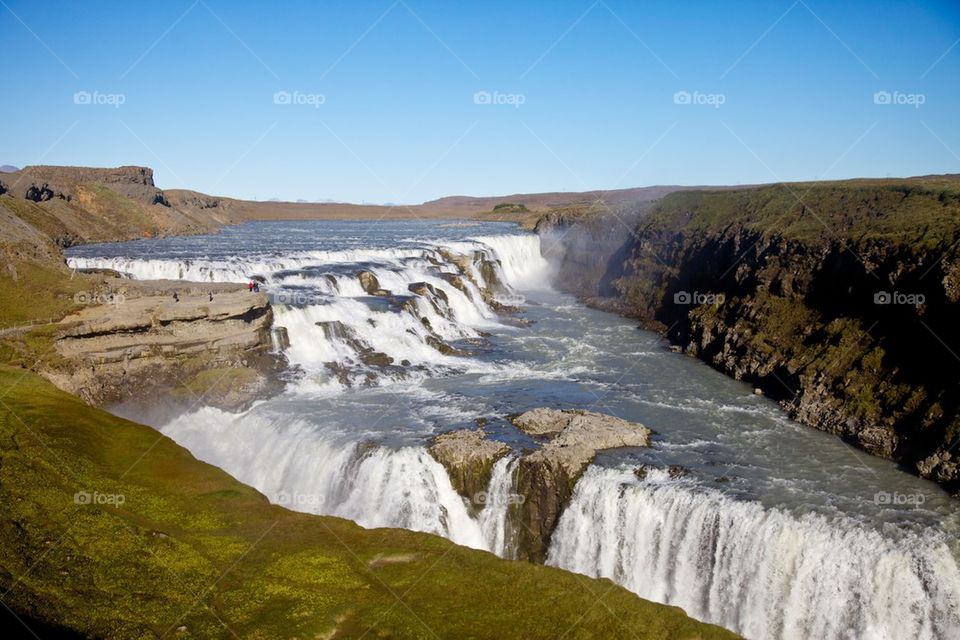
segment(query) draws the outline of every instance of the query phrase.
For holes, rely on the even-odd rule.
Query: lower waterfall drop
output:
[[[732,500],[713,490],[699,491],[684,482],[671,482],[654,474],[641,482],[628,470],[591,467],[578,483],[573,496],[554,533],[547,564],[592,576],[610,578],[646,599],[679,606],[693,617],[721,625],[754,639],[927,639],[960,637],[960,571],[944,541],[916,536],[895,541],[848,519],[809,515],[798,518],[777,509],[765,509],[758,504]]]

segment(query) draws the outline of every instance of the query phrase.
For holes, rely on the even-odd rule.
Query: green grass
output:
[[[130,638],[281,638],[557,638],[722,638],[735,637],[728,632],[690,620],[678,609],[646,602],[607,581],[593,580],[548,567],[501,560],[490,554],[466,549],[434,536],[390,529],[365,530],[346,520],[295,513],[269,504],[264,497],[152,430],[88,406],[25,370],[0,367],[0,495],[5,511],[0,527],[0,587],[5,605],[33,619],[62,624],[88,635]],[[122,505],[75,503],[76,492],[123,496]]]
[[[496,213],[504,212],[509,213],[526,213],[530,211],[524,204],[512,203],[499,203],[493,207],[492,211]]]
[[[766,234],[776,234],[788,239],[817,242],[841,239],[866,244],[896,241],[910,244],[917,251],[936,247],[955,238],[960,221],[960,180],[911,179],[907,180],[857,180],[840,182],[775,184],[764,187],[732,190],[675,192],[664,197],[647,220],[648,224],[706,234],[722,233],[725,229],[741,227]]]
[[[72,309],[78,307],[73,297],[77,292],[89,289],[89,284],[86,278],[78,276],[71,279],[68,271],[28,262],[21,262],[16,266],[18,278],[14,279],[7,274],[0,272],[0,300],[4,301],[0,307],[0,328],[20,325],[36,321],[62,318]]]

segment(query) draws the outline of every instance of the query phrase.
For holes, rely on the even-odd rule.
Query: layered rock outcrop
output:
[[[270,352],[272,312],[265,294],[250,293],[242,285],[204,284],[173,281],[144,281],[108,280],[101,290],[77,294],[78,311],[58,322],[54,346],[59,359],[43,373],[61,388],[97,406],[146,399],[153,401],[164,392],[188,404],[205,404],[234,409],[269,391],[276,385],[272,375],[280,364]]]
[[[60,246],[89,242],[116,241],[155,236],[207,233],[244,220],[243,214],[235,202],[194,193],[178,191],[171,197],[154,185],[152,169],[144,167],[93,168],[85,167],[29,166],[15,172],[0,174],[0,196],[6,205],[22,218],[48,235]]]

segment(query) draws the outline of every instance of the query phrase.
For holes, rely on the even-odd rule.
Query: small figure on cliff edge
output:
[[[209,292],[209,301],[212,302],[213,302],[213,296],[212,292]]]
[[[175,302],[179,302],[180,300],[179,296],[177,292],[174,292],[173,294],[173,298]]]
[[[251,292],[253,292],[254,288],[254,284],[252,280],[251,280],[248,285],[248,290]]]

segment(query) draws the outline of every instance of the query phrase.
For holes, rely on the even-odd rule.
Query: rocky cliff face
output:
[[[175,191],[171,197],[154,185],[152,169],[145,167],[94,168],[79,167],[30,166],[16,172],[0,174],[0,203],[31,224],[42,230],[61,246],[87,242],[119,241],[151,236],[208,233],[226,225],[242,221],[242,214],[232,202],[184,191]]]
[[[928,179],[903,182],[862,181],[827,185],[780,185],[743,191],[679,193],[667,197],[635,227],[631,237],[608,257],[603,280],[589,288],[574,282],[574,291],[641,320],[647,326],[659,330],[684,351],[736,378],[749,382],[777,401],[798,421],[840,436],[874,455],[890,458],[956,492],[960,487],[960,397],[955,392],[960,370],[960,346],[955,329],[960,318],[960,180]]]
[[[3,185],[3,191],[13,196],[36,202],[42,202],[54,199],[70,201],[77,196],[78,186],[95,184],[104,185],[121,194],[147,204],[166,204],[163,194],[154,184],[152,168],[129,166],[113,168],[73,167],[38,165],[25,167],[19,171],[3,175],[0,179]]]
[[[282,364],[271,348],[272,313],[265,295],[248,293],[245,285],[134,281],[98,274],[75,273],[67,268],[60,246],[76,241],[133,237],[161,218],[149,216],[134,200],[120,195],[112,186],[152,189],[152,173],[148,169],[84,170],[38,167],[33,175],[60,180],[95,177],[112,183],[73,183],[68,197],[39,202],[0,194],[0,222],[5,230],[0,239],[0,299],[0,362],[38,371],[64,389],[95,405],[133,404],[132,409],[166,400],[176,408],[205,404],[234,409],[275,391],[281,384],[275,375]],[[155,203],[149,207],[166,211],[167,221],[176,222],[178,211]]]
[[[126,402],[154,405],[165,393],[176,403],[192,405],[210,405],[231,409],[240,407],[275,388],[275,374],[281,363],[270,353],[272,312],[265,294],[247,292],[245,285],[204,284],[164,281],[107,280],[97,291],[85,292],[77,301],[79,309],[58,323],[54,343],[58,357],[41,372],[61,388],[99,406]]]

